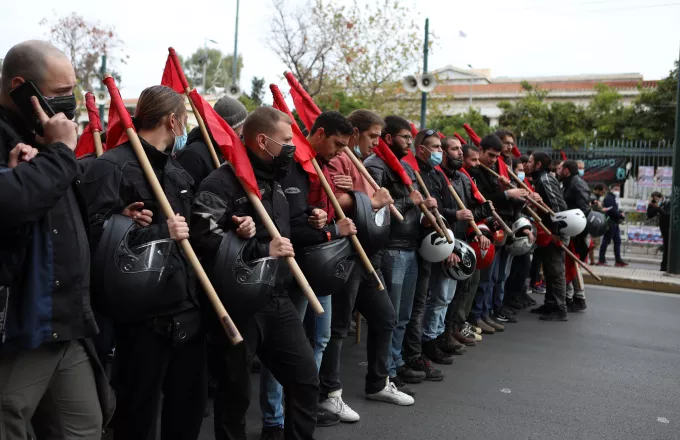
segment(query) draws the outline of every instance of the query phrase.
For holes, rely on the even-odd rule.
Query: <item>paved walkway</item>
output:
[[[680,294],[680,276],[670,275],[659,270],[655,270],[632,268],[620,268],[612,266],[591,266],[594,272],[603,279],[600,283],[586,272],[582,271],[585,283],[605,286],[638,289],[660,292]]]

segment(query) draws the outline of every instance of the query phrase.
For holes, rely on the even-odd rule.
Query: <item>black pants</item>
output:
[[[661,271],[667,271],[667,264],[669,252],[670,245],[669,240],[669,227],[661,228],[660,227],[663,243],[663,251],[661,265],[660,267]]]
[[[511,300],[521,298],[525,292],[526,288],[526,280],[529,276],[530,268],[530,254],[524,254],[526,255],[516,256],[513,259],[510,273],[506,281],[505,290],[505,296],[504,301],[506,305]]]
[[[533,255],[538,255],[542,262],[543,266],[544,277],[546,284],[545,305],[554,306],[562,311],[566,311],[566,289],[565,266],[565,253],[563,249],[553,244],[543,247],[537,247]]]
[[[621,244],[620,231],[619,224],[614,222],[609,222],[610,227],[605,233],[602,239],[600,247],[599,256],[599,262],[604,263],[606,260],[606,251],[608,246],[611,241],[613,241],[614,245],[615,262],[622,262],[621,255]]]
[[[372,394],[381,391],[386,385],[386,380],[388,376],[387,361],[391,345],[392,333],[396,324],[396,317],[392,303],[386,290],[377,290],[377,283],[372,275],[368,274],[362,265],[356,264],[343,290],[333,295],[332,302],[331,336],[324,352],[319,374],[321,394],[322,398],[331,392],[342,389],[342,384],[340,380],[340,359],[343,340],[347,336],[352,318],[353,307],[367,319],[368,329],[366,350],[368,363],[365,381],[365,394]],[[377,272],[382,280],[382,273],[377,268]]]
[[[530,269],[530,283],[532,286],[541,281],[540,273],[541,269],[542,262],[541,257],[541,253],[534,250],[533,252]]]
[[[218,385],[214,403],[214,417],[215,439],[220,440],[246,440],[246,414],[250,403],[251,389],[250,364],[256,352],[264,366],[270,370],[278,382],[282,384],[285,396],[285,439],[312,439],[315,428],[319,394],[319,386],[318,375],[312,349],[306,338],[300,319],[288,296],[273,296],[264,308],[251,317],[232,317],[244,339],[244,343],[233,346],[227,341],[225,335],[215,335],[217,340],[222,341],[222,365],[217,379]]]
[[[406,361],[417,359],[422,355],[422,330],[423,318],[428,295],[429,285],[431,274],[431,263],[424,260],[418,255],[418,274],[412,310],[409,322],[406,327],[403,343],[403,357]]]
[[[162,392],[161,429],[161,440],[188,440],[197,439],[200,432],[207,396],[207,381],[205,340],[203,332],[199,332],[189,340],[178,345],[174,345],[170,337],[157,333],[146,324],[124,324],[116,328],[116,342],[117,372],[115,386],[118,398],[113,427],[116,440],[155,440],[157,436],[157,424]]]

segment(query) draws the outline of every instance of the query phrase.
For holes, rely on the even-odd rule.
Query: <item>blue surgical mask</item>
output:
[[[520,180],[520,181],[524,181],[525,177],[525,173],[523,172],[519,172],[518,171],[517,176]]]
[[[578,172],[579,176],[583,177],[584,175],[585,170],[583,169],[579,169]]]
[[[186,145],[188,136],[187,133],[185,125],[183,128],[183,134],[178,136],[179,135],[175,135],[175,140],[173,148],[173,153],[176,153],[182,150]]]
[[[427,163],[433,167],[440,165],[442,161],[443,156],[443,152],[431,152]]]
[[[354,153],[356,157],[360,159],[362,158],[362,154],[360,149],[358,145],[355,145],[353,148]]]

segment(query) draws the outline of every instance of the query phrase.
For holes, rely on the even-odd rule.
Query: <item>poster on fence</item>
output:
[[[628,241],[633,243],[644,244],[662,244],[662,238],[659,227],[655,226],[628,225],[627,232]]]
[[[607,185],[610,185],[614,183],[623,183],[627,176],[626,168],[627,158],[599,158],[597,159],[583,159],[585,166],[584,180],[590,184],[591,186],[598,183],[603,183]]]
[[[672,167],[658,167],[656,173],[657,186],[670,188],[672,185],[672,179],[673,171]]]
[[[654,166],[638,166],[638,185],[642,187],[651,187],[655,186],[655,177]]]
[[[645,213],[647,212],[648,202],[649,201],[645,200],[639,199],[641,200],[637,200],[636,207],[636,212]]]

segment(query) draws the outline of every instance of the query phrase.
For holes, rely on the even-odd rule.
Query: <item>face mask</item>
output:
[[[187,134],[186,127],[183,127],[183,134],[178,136],[179,135],[175,135],[175,139],[173,149],[173,153],[176,153],[183,149],[186,145],[188,136]],[[174,131],[173,129],[173,134],[175,134]]]
[[[428,160],[428,164],[433,167],[440,165],[442,161],[443,156],[443,152],[431,152]]]
[[[463,161],[454,159],[451,155],[447,154],[447,158],[446,165],[448,169],[456,171],[462,168],[463,166]]]
[[[524,181],[525,177],[525,172],[519,172],[518,171],[517,176],[521,181]]]
[[[353,150],[357,158],[361,159],[363,157],[360,149],[358,145],[355,145],[353,148]]]
[[[275,176],[275,180],[279,181],[286,177],[289,173],[294,159],[294,154],[296,149],[295,145],[287,144],[278,144],[281,145],[281,150],[278,156],[274,156],[265,146],[265,150],[273,159],[273,165]],[[279,143],[268,137],[266,138],[275,143]]]
[[[585,170],[583,169],[579,169],[578,172],[579,176],[581,177],[585,176],[584,175]]]
[[[69,96],[46,97],[44,98],[55,113],[63,113],[69,120],[73,120],[75,116],[75,111],[77,106],[76,99],[75,95],[67,95]]]
[[[615,198],[619,198],[620,197],[620,193],[619,191],[615,191],[611,193],[613,194]]]

